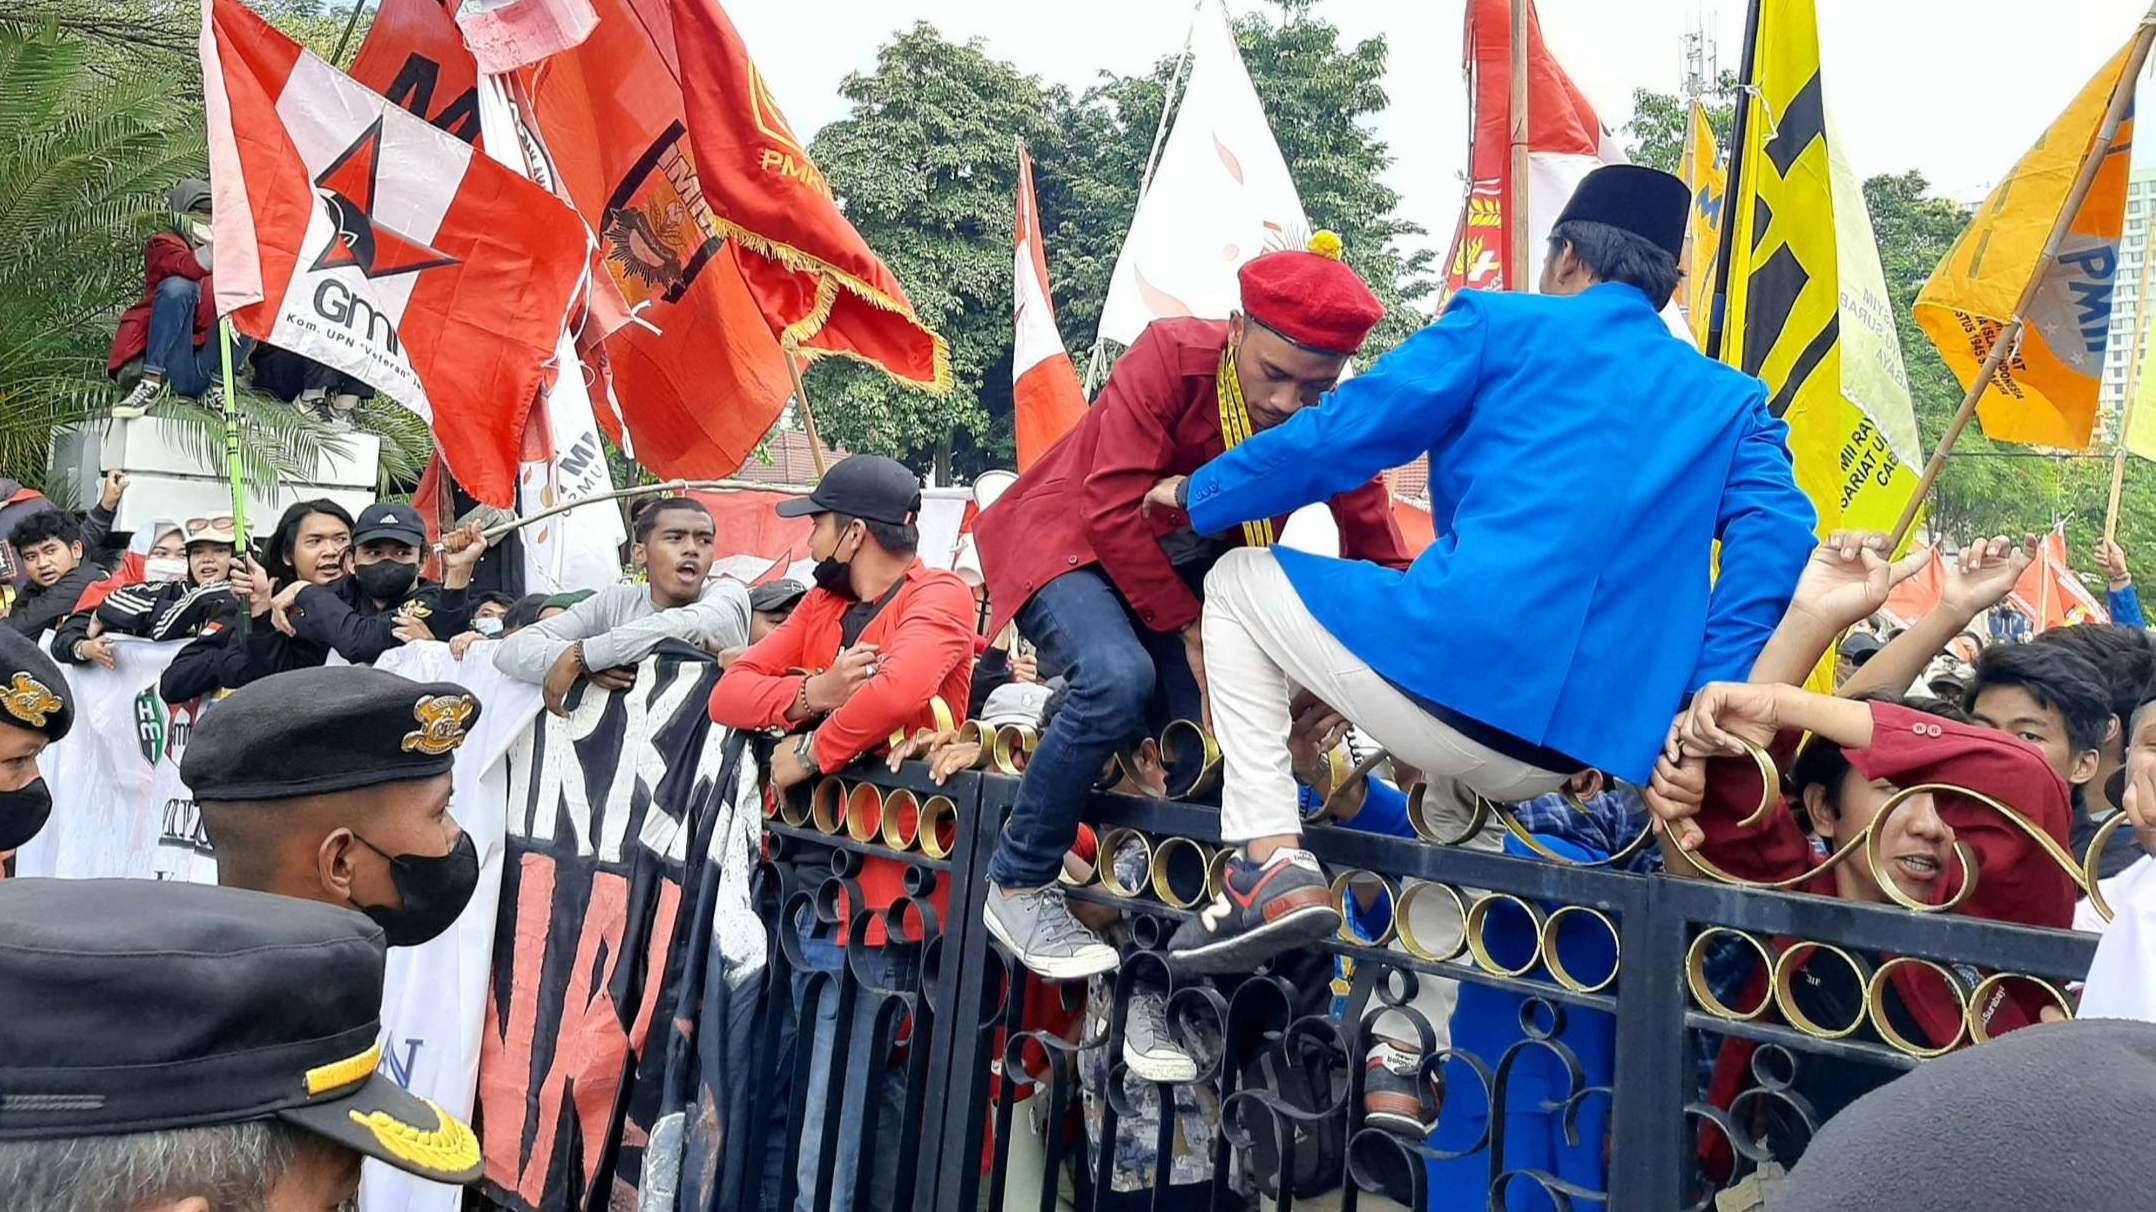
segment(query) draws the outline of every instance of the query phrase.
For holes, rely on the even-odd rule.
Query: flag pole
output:
[[[799,360],[793,347],[787,347],[782,351],[791,378],[795,401],[798,407],[808,441],[813,465],[818,479],[822,478],[827,472],[827,467],[799,367]]]
[[[2127,442],[2146,355],[2149,324],[2145,316],[2137,316],[2134,344],[2114,434],[2114,453],[2103,536],[2107,544],[2115,541],[2117,517],[2122,493],[2124,469],[2128,451]],[[2135,297],[2142,311],[2146,311],[2150,273],[2145,239],[2145,252],[2137,275]],[[2144,220],[2144,237],[2156,233],[2156,226]]]
[[[229,317],[220,316],[218,322],[222,381],[221,408],[227,473],[231,489],[231,509],[235,552],[245,556],[248,540],[245,507],[245,493],[239,424],[235,404],[235,382],[232,348],[234,336]],[[251,612],[244,609],[238,612],[237,629],[242,636],[250,632]]]
[[[1958,439],[1975,414],[1978,405],[2010,351],[2018,346],[2026,313],[2090,189],[2126,111],[2130,108],[2139,76],[2156,36],[2156,5],[2142,21],[2101,122],[2008,321],[1997,334],[1989,352],[1911,494],[1893,530],[1889,548],[1897,550],[1906,537],[1923,502]]]
[[[1510,0],[1509,176],[1507,228],[1508,234],[1506,289],[1523,292],[1531,288],[1526,280],[1528,261],[1528,142],[1527,17],[1529,0]]]
[[[1747,9],[1744,42],[1726,172],[1727,193],[1741,189],[1746,161],[1749,111],[1758,92],[1756,80],[1756,50],[1761,0],[1752,0]],[[1722,362],[1729,319],[1727,314],[1730,271],[1736,225],[1725,216],[1717,235],[1713,290],[1707,301],[1709,309],[1703,353],[1708,357]]]
[[[366,6],[366,0],[353,0],[352,7],[349,17],[329,60],[331,66],[341,68],[343,64],[343,55],[352,37],[361,14]]]

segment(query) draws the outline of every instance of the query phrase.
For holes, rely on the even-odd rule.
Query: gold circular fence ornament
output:
[[[2019,973],[1997,972],[1983,978],[1969,994],[1965,1011],[1965,1025],[1972,1044],[1988,1043],[1993,1037],[1986,1026],[1987,1015],[1983,1009],[1993,998],[2005,995],[2005,982],[2018,981],[2031,983],[2043,990],[2069,1020],[2076,1017],[2075,1008],[2065,992],[2049,979]]]
[[[917,841],[922,853],[932,859],[947,859],[950,854],[957,834],[956,805],[947,795],[930,795],[920,806],[917,831]]]
[[[1583,861],[1562,854],[1550,848],[1521,825],[1508,806],[1484,800],[1488,814],[1496,819],[1510,835],[1538,856],[1546,861],[1567,866],[1591,868],[1607,866],[1622,862],[1636,853],[1652,840],[1652,829],[1643,826],[1636,836],[1617,851],[1603,858]],[[1566,800],[1581,812],[1588,811],[1583,803],[1567,791]]]
[[[880,833],[883,843],[890,848],[901,851],[912,850],[918,838],[921,809],[918,799],[910,790],[901,788],[888,791],[883,797],[880,820]]]
[[[1119,874],[1117,860],[1122,850],[1131,845],[1138,847],[1145,870],[1150,873],[1152,862],[1153,846],[1150,840],[1138,831],[1127,828],[1113,828],[1101,837],[1099,848],[1098,871],[1100,885],[1112,895],[1126,899],[1140,897],[1146,890],[1144,876],[1136,886],[1126,885]]]
[[[1501,976],[1522,977],[1531,972],[1543,957],[1542,940],[1544,916],[1534,904],[1510,893],[1490,892],[1477,899],[1467,910],[1464,926],[1468,949],[1477,965],[1487,971]],[[1493,905],[1509,903],[1525,913],[1531,923],[1535,944],[1527,960],[1518,967],[1507,966],[1497,961],[1488,949],[1484,934],[1489,913]]]
[[[1469,910],[1463,895],[1451,885],[1429,881],[1409,881],[1404,884],[1395,903],[1394,922],[1395,932],[1405,950],[1416,958],[1437,962],[1449,961],[1463,953],[1468,947],[1466,922]],[[1426,897],[1442,897],[1450,902],[1452,912],[1450,920],[1460,923],[1444,947],[1440,948],[1437,939],[1424,937],[1415,930],[1418,905]]]
[[[1686,853],[1685,858],[1702,873],[1715,881],[1739,887],[1770,890],[1786,890],[1800,886],[1845,860],[1865,844],[1865,834],[1852,838],[1809,869],[1797,875],[1779,881],[1752,881],[1735,875],[1719,867],[1697,850]],[[1738,823],[1738,827],[1746,827],[1764,820],[1778,805],[1779,773],[1766,750],[1740,738],[1741,743],[1759,771],[1762,781],[1761,801],[1755,810]]]
[[[1030,725],[1014,724],[994,729],[992,765],[997,772],[1012,775],[1021,775],[1038,741],[1037,732]]]
[[[1205,845],[1187,837],[1171,836],[1162,839],[1153,846],[1148,862],[1148,879],[1155,898],[1176,909],[1191,909],[1206,899],[1207,872],[1213,855]]]
[[[1220,777],[1221,754],[1216,740],[1197,723],[1187,720],[1172,720],[1165,726],[1158,741],[1163,765],[1170,771],[1187,770],[1189,756],[1196,754],[1200,764],[1196,774],[1188,777],[1182,787],[1168,787],[1170,800],[1185,800],[1208,793],[1217,788]]]
[[[883,816],[883,790],[872,783],[862,782],[854,785],[846,795],[843,825],[847,836],[857,842],[869,842],[876,838],[881,827]]]
[[[1853,1034],[1864,1025],[1868,1014],[1871,968],[1863,959],[1841,947],[1823,942],[1799,941],[1784,949],[1774,963],[1770,980],[1771,999],[1784,1021],[1806,1035],[1821,1039],[1841,1039]],[[1864,994],[1849,1022],[1845,1024],[1825,1024],[1812,1019],[1800,1009],[1796,1002],[1794,983],[1798,968],[1822,954],[1832,956],[1847,968]]]
[[[1240,848],[1229,843],[1220,847],[1213,854],[1207,866],[1206,892],[1208,899],[1219,898],[1226,888],[1228,865],[1236,856]]]
[[[1427,801],[1431,791],[1429,783],[1417,782],[1407,790],[1406,814],[1411,827],[1420,838],[1433,844],[1450,847],[1463,845],[1480,834],[1489,821],[1492,803],[1457,783],[1449,783],[1457,805],[1469,811],[1466,824],[1456,831],[1449,832],[1431,818]]]
[[[1330,892],[1334,908],[1341,918],[1341,924],[1336,928],[1335,937],[1342,942],[1376,947],[1389,943],[1397,933],[1400,897],[1394,883],[1382,875],[1362,869],[1349,869],[1335,876],[1330,885]],[[1379,886],[1393,910],[1383,931],[1376,938],[1365,938],[1353,932],[1349,923],[1353,919],[1348,899],[1358,883],[1374,883]]]
[[[1616,981],[1621,965],[1621,939],[1616,922],[1603,911],[1588,906],[1568,905],[1557,906],[1543,922],[1540,933],[1540,955],[1551,975],[1560,986],[1577,993],[1598,993],[1612,985]],[[1573,974],[1564,964],[1557,943],[1559,926],[1572,915],[1597,923],[1608,931],[1612,949],[1612,960],[1608,973],[1599,980],[1590,983]]]
[[[825,834],[834,834],[841,828],[848,789],[840,778],[828,777],[818,781],[813,787],[807,801],[808,812],[802,821],[788,821],[796,825],[806,824]]]
[[[994,731],[987,728],[978,721],[969,718],[957,728],[957,743],[974,745],[976,749],[974,758],[968,769],[985,772],[993,767],[995,752],[995,740]]]
[[[932,696],[929,705],[933,720],[933,727],[917,728],[911,735],[914,740],[930,739],[939,734],[953,731],[957,726],[954,714],[942,696]],[[889,739],[890,747],[896,749],[908,739],[908,732],[902,727],[893,732]]]
[[[1916,957],[1899,956],[1888,959],[1873,973],[1866,992],[1866,1013],[1876,1032],[1894,1049],[1910,1056],[1927,1059],[1944,1055],[1958,1047],[1968,1031],[1969,995],[1960,981],[1946,968],[1932,961]],[[1893,971],[1904,965],[1926,968],[1936,973],[1953,994],[1959,1005],[1955,1034],[1941,1046],[1927,1046],[1905,1036],[1895,1027],[1886,1011],[1883,996],[1888,979]]]
[[[2106,924],[2113,919],[2113,911],[2101,892],[2100,857],[2112,835],[2123,826],[2130,826],[2130,819],[2122,809],[2101,824],[2093,836],[2082,858],[2081,871],[2081,884],[2092,907]]]
[[[1348,789],[1359,785],[1382,763],[1388,760],[1389,754],[1383,749],[1375,750],[1360,761],[1349,765],[1347,748],[1344,743],[1328,754],[1326,758],[1331,779],[1331,786],[1318,806],[1303,813],[1304,824],[1340,819],[1339,808]]]
[[[2066,848],[2016,810],[1989,795],[1955,784],[1925,783],[1897,790],[1883,802],[1862,836],[1867,864],[1883,892],[1896,904],[1916,912],[1940,913],[1964,903],[1973,892],[1980,874],[1973,851],[1966,843],[1956,842],[1952,848],[1963,878],[1954,896],[1937,905],[1920,902],[1901,891],[1886,874],[1880,854],[1883,825],[1892,813],[1917,795],[1945,793],[1962,796],[1996,812],[2036,843],[2038,848],[2065,872],[2075,887],[2086,894],[2088,889],[2083,866]]]
[[[1704,966],[1707,953],[1714,939],[1724,936],[1740,940],[1756,953],[1762,970],[1772,970],[1777,960],[1766,943],[1749,933],[1731,927],[1711,926],[1701,931],[1693,940],[1686,953],[1685,972],[1687,984],[1695,1002],[1704,1010],[1715,1017],[1740,1022],[1748,1022],[1759,1018],[1774,1002],[1772,988],[1767,990],[1756,1007],[1747,1010],[1731,1006],[1721,1000],[1706,980]]]

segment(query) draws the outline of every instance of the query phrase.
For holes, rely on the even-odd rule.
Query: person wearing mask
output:
[[[1170,957],[1191,972],[1246,971],[1281,949],[1327,936],[1341,923],[1316,858],[1303,848],[1286,740],[1295,688],[1306,689],[1391,753],[1422,770],[1441,804],[1460,787],[1504,803],[1547,795],[1587,768],[1644,782],[1675,711],[1698,686],[1746,675],[1782,616],[1813,545],[1814,508],[1795,482],[1785,423],[1771,412],[1763,383],[1672,339],[1660,315],[1675,289],[1691,192],[1675,176],[1639,166],[1609,165],[1585,176],[1551,231],[1539,293],[1458,292],[1440,318],[1312,407],[1146,494],[1152,509],[1185,509],[1197,530],[1212,533],[1300,507],[1427,453],[1439,542],[1403,572],[1274,547],[1228,552],[1207,576],[1204,627],[1213,709],[1223,755],[1222,838],[1238,847],[1217,897],[1170,940]],[[1532,607],[1500,616],[1486,608],[1498,585]],[[1623,468],[1623,491],[1610,493],[1609,468]]]
[[[1040,674],[1069,679],[1071,697],[1027,765],[1009,822],[989,866],[988,927],[1031,971],[1055,979],[1079,979],[1114,968],[1117,953],[1072,918],[1057,880],[1094,775],[1125,738],[1143,730],[1157,735],[1170,719],[1207,720],[1200,589],[1207,573],[1227,552],[1276,542],[1288,511],[1242,525],[1194,526],[1177,508],[1147,508],[1145,497],[1162,477],[1182,474],[1287,422],[1334,386],[1383,313],[1382,305],[1341,258],[1337,237],[1321,232],[1310,250],[1288,249],[1259,255],[1238,270],[1241,310],[1224,322],[1186,318],[1155,321],[1132,345],[1083,419],[978,516],[973,532],[992,612],[985,634],[1000,635],[1011,621],[1037,648]],[[1343,554],[1351,560],[1404,570],[1410,559],[1375,469],[1329,495]]]
[[[235,601],[234,624],[241,609],[250,615],[250,626],[207,627],[175,657],[160,679],[160,694],[166,703],[181,703],[221,690],[231,690],[278,672],[320,665],[327,659],[329,649],[300,639],[274,625],[272,610],[275,591],[301,584],[328,585],[346,574],[350,560],[352,517],[343,507],[326,498],[297,502],[287,509],[265,543],[263,561],[243,557],[233,564],[229,589]]]
[[[634,685],[637,665],[665,640],[676,640],[713,653],[747,641],[751,617],[749,591],[729,578],[709,578],[716,530],[708,509],[690,497],[659,499],[635,516],[631,561],[645,572],[644,584],[617,584],[568,604],[504,640],[495,655],[496,668],[510,677],[542,686],[548,710],[566,715],[566,695],[581,681],[611,692]]]
[[[40,1212],[332,1212],[357,1206],[363,1156],[434,1183],[476,1183],[484,1165],[472,1128],[399,1085],[380,1061],[386,952],[382,930],[352,911],[229,888],[139,879],[25,879],[0,882],[0,1020],[7,1023],[8,1047],[1,1049],[0,1184],[8,1208]]]
[[[365,914],[380,925],[390,946],[418,946],[445,932],[468,904],[480,874],[476,845],[449,813],[453,758],[482,707],[464,687],[446,683],[418,683],[370,666],[300,669],[263,678],[235,692],[202,717],[181,759],[181,776],[196,799],[217,860],[219,884],[342,906]]]
[[[107,632],[140,635],[153,640],[192,638],[213,626],[230,621],[236,612],[231,580],[236,551],[233,519],[228,515],[188,519],[184,529],[184,577],[120,591],[99,608],[99,616]]]
[[[467,591],[473,568],[488,545],[476,522],[444,536],[443,579],[439,586],[420,578],[420,555],[427,536],[416,508],[401,502],[376,502],[363,510],[354,529],[351,566],[348,575],[323,586],[300,581],[279,589],[272,600],[273,614],[296,639],[336,652],[351,664],[370,664],[391,648],[410,640],[449,639],[464,631],[470,618]]]
[[[29,640],[0,628],[0,856],[5,856],[37,836],[49,817],[53,800],[39,768],[39,757],[50,744],[67,736],[73,722],[72,692],[57,666]]]
[[[29,514],[17,524],[9,537],[30,579],[14,600],[5,619],[6,626],[18,634],[35,640],[70,616],[89,587],[104,576],[102,570],[84,560],[83,528],[73,515],[56,509]]]
[[[166,585],[184,586],[188,573],[183,530],[176,520],[154,519],[137,529],[113,574],[89,586],[78,600],[75,611],[57,626],[49,649],[56,659],[73,664],[94,664],[110,670],[115,665],[109,634],[145,634],[132,628],[115,629],[108,620],[122,618],[149,622],[149,600]]]
[[[140,375],[133,387],[110,411],[114,420],[140,417],[168,391],[181,397],[201,397],[203,406],[214,410],[221,395],[222,352],[213,338],[218,327],[210,275],[214,265],[210,183],[197,177],[179,180],[168,193],[171,227],[150,237],[143,254],[145,287],[142,299],[122,313],[108,360],[108,374],[124,383],[130,376]],[[231,356],[235,366],[245,361],[250,341],[235,337]]]
[[[452,656],[461,662],[471,645],[481,640],[502,638],[505,618],[515,599],[504,593],[490,591],[471,597],[471,619],[469,629],[452,638],[449,643]]]

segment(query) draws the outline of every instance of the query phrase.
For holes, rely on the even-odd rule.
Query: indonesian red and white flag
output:
[[[505,507],[514,500],[520,446],[528,411],[550,369],[586,260],[586,232],[574,213],[544,190],[348,78],[265,23],[237,0],[204,0],[200,53],[204,69],[217,261],[216,306],[241,332],[351,374],[428,420],[449,469],[472,496]]]
[[[1025,470],[1083,418],[1086,403],[1077,374],[1056,325],[1044,254],[1030,158],[1022,140],[1018,142],[1019,181],[1015,217],[1013,393],[1017,468]]]

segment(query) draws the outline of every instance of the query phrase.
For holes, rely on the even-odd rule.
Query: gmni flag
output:
[[[461,485],[488,505],[513,502],[525,419],[556,349],[586,257],[584,225],[549,193],[350,79],[272,28],[237,0],[204,0],[199,49],[204,72],[217,250],[216,307],[241,332],[354,375],[429,421],[442,456]]]
[[[1738,110],[1717,273],[1717,302],[1709,319],[1705,352],[1766,382],[1771,412],[1787,421],[1796,479],[1817,510],[1820,534],[1844,528],[1891,530],[1916,483],[1917,433],[1875,243],[1855,178],[1834,151],[1822,83],[1813,0],[1753,1],[1749,17],[1743,76],[1746,87]]]

